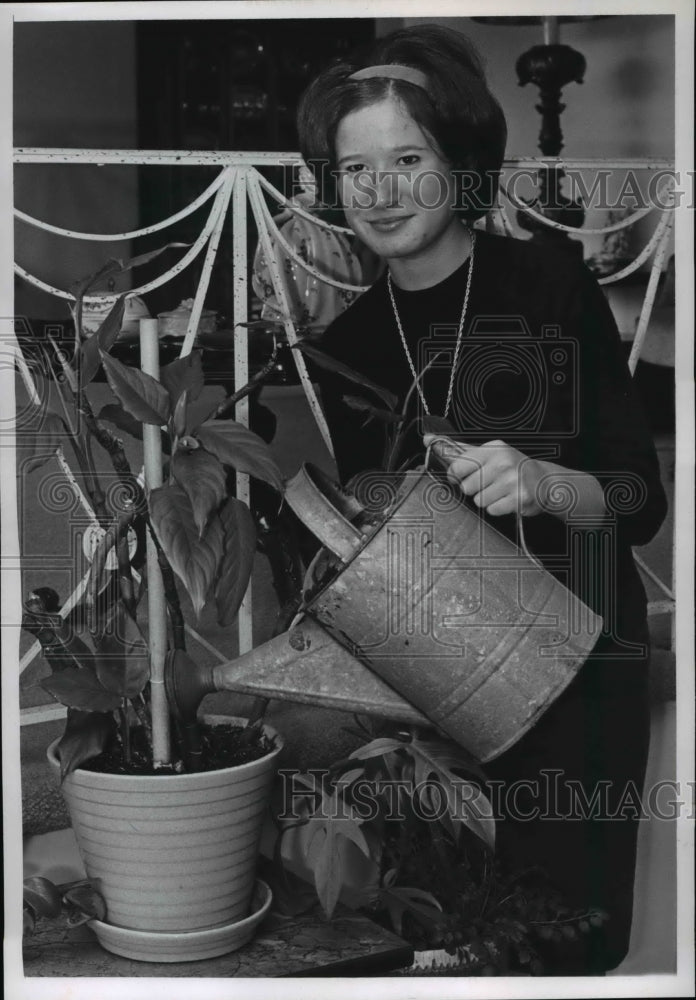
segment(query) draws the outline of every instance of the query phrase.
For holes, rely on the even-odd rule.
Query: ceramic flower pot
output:
[[[212,938],[222,950],[210,952],[210,942],[199,932],[233,927],[249,917],[261,831],[278,753],[283,743],[271,727],[265,727],[266,734],[275,738],[275,748],[264,757],[239,766],[214,771],[176,775],[132,776],[77,769],[64,780],[62,789],[85,868],[106,901],[108,927],[164,934],[163,949],[172,943],[171,935],[199,935],[206,951],[197,958],[226,953],[243,943],[219,933]],[[120,935],[118,953],[135,958],[144,958],[135,934]],[[48,761],[58,775],[57,740],[48,748]],[[111,937],[93,922],[103,946],[110,950]],[[214,723],[244,721],[212,716],[205,720]],[[179,947],[170,961],[179,961],[187,949]],[[155,949],[156,960],[163,961],[161,949]],[[264,893],[257,909],[264,907]]]

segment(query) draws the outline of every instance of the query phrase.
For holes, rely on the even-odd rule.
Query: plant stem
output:
[[[479,914],[482,918],[485,913],[490,895],[493,878],[493,874],[487,857],[484,857],[484,880],[486,884],[486,892]]]
[[[89,477],[86,486],[91,499],[98,519],[104,525],[108,523],[109,513],[106,508],[105,495],[99,482],[92,450],[91,435],[88,428],[87,433],[83,436],[84,444],[84,453],[86,461],[86,466]],[[82,415],[82,411],[78,408],[79,411]]]
[[[401,412],[402,421],[399,430],[395,436],[392,446],[385,465],[387,472],[392,470],[404,439],[409,430],[417,418],[406,424],[406,415],[412,398],[419,384],[423,379],[426,373],[443,352],[439,352],[431,358],[431,359],[422,371],[412,383],[406,395]]]
[[[63,410],[66,425],[77,463],[96,516],[102,527],[107,528],[109,518],[104,503],[104,494],[99,485],[89,449],[89,440],[85,435],[80,433],[77,423],[77,412],[73,413],[60,383],[47,356],[46,360]],[[76,405],[76,397],[74,389],[76,385],[75,374],[63,357],[55,341],[51,338],[51,342],[65,375],[66,383],[72,394],[71,404]]]
[[[55,382],[67,420],[70,426],[71,438],[81,470],[85,478],[86,489],[90,496],[95,512],[100,523],[105,527],[108,522],[109,516],[105,504],[105,496],[98,480],[91,447],[90,429],[87,425],[87,433],[83,434],[72,422],[67,403],[57,379],[53,377]],[[63,371],[66,383],[72,396],[72,403],[77,407],[77,415],[84,417],[78,390],[78,382],[77,377],[70,364],[66,361],[55,340],[49,336],[49,340]],[[78,439],[82,439],[83,443],[78,452],[77,444]]]
[[[557,917],[549,920],[530,920],[528,923],[535,926],[542,925],[556,925],[579,922],[581,920],[586,920],[596,915],[594,911],[587,911],[587,912],[564,918]]]
[[[125,513],[118,516],[117,527],[118,539],[116,549],[117,553],[120,591],[124,606],[132,618],[136,620],[136,604],[129,551],[128,532],[130,524],[133,518],[133,514]]]
[[[118,710],[119,714],[122,735],[124,758],[125,764],[130,764],[131,760],[131,751],[130,730],[128,720],[128,714],[125,705],[121,705]]]
[[[95,548],[92,559],[85,594],[85,610],[87,627],[91,634],[96,635],[99,629],[99,624],[95,619],[95,609],[101,588],[100,586],[107,557],[110,551],[118,541],[119,522],[114,522],[105,532]]]
[[[96,418],[85,390],[79,392],[78,398],[80,411],[84,417],[86,423],[93,435],[110,457],[114,469],[124,483],[134,493],[134,500],[139,506],[144,500],[144,495],[142,489],[133,474],[127,458],[122,440],[115,435]]]
[[[152,745],[152,728],[145,700],[142,694],[141,694],[130,700],[138,720],[145,730],[150,748]]]
[[[278,348],[277,342],[274,337],[274,345],[272,353],[267,363],[250,380],[247,384],[227,397],[213,410],[207,419],[223,419],[236,405],[240,401],[248,396],[272,374],[275,368]]]

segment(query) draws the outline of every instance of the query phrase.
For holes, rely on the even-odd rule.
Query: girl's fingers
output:
[[[499,516],[507,514],[517,514],[517,508],[515,498],[506,496],[485,507],[486,512],[492,516]]]
[[[481,462],[467,457],[460,456],[450,463],[449,470],[460,482],[475,474],[480,474],[482,470],[482,466]]]
[[[468,497],[474,496],[481,492],[488,484],[482,477],[482,471],[479,467],[468,474],[462,475],[458,474],[455,479],[463,494]]]
[[[499,481],[497,481],[485,486],[481,489],[475,492],[473,496],[474,503],[478,506],[489,511],[491,506],[504,500],[509,500],[510,503],[514,503],[514,496],[511,496],[507,486]]]
[[[423,438],[426,448],[431,448],[432,452],[444,465],[448,466],[462,455],[462,448],[455,443],[439,437],[433,434],[426,434]]]

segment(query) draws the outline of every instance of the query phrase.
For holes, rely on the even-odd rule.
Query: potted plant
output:
[[[201,419],[191,407],[204,386],[200,352],[195,352],[158,370],[156,328],[141,326],[141,349],[150,353],[150,373],[128,367],[109,355],[121,328],[125,297],[119,295],[97,332],[82,337],[82,300],[94,285],[153,258],[152,253],[128,262],[112,261],[77,286],[73,313],[76,335],[71,359],[57,350],[44,379],[37,374],[36,438],[25,445],[22,470],[37,468],[67,439],[100,526],[94,532],[92,561],[83,599],[70,616],[61,616],[57,593],[40,587],[26,599],[23,626],[39,639],[52,672],[41,685],[68,710],[65,732],[49,749],[49,761],[59,776],[89,880],[103,898],[106,912],[93,915],[92,926],[104,947],[131,958],[178,961],[224,954],[245,942],[270,905],[270,890],[254,877],[260,832],[281,739],[259,720],[177,720],[171,713],[163,677],[167,659],[188,663],[179,590],[183,586],[197,618],[206,604],[214,604],[219,625],[232,623],[248,585],[256,546],[256,526],[248,506],[229,492],[227,479],[232,470],[244,472],[281,494],[283,482],[265,441],[227,416],[233,403],[251,390],[251,384]],[[135,475],[113,426],[144,439],[145,482]],[[88,389],[102,365],[115,400],[95,414]],[[97,447],[108,454],[119,487],[105,492],[94,462]]]
[[[486,778],[480,766],[456,744],[425,731],[381,727],[378,735],[358,720],[363,743],[345,759],[321,771],[285,772],[285,785],[276,820],[279,830],[271,878],[278,906],[292,912],[318,901],[330,919],[338,900],[356,907],[409,941],[415,948],[415,963],[403,975],[543,975],[550,953],[589,934],[607,918],[601,910],[582,911],[568,907],[539,871],[506,871],[495,855],[495,824],[492,808],[484,792]]]

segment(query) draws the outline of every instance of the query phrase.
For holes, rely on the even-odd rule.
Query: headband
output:
[[[428,78],[425,73],[417,69],[399,64],[385,64],[366,67],[349,75],[349,80],[358,80],[376,78],[388,78],[408,82],[427,91],[428,87]]]

